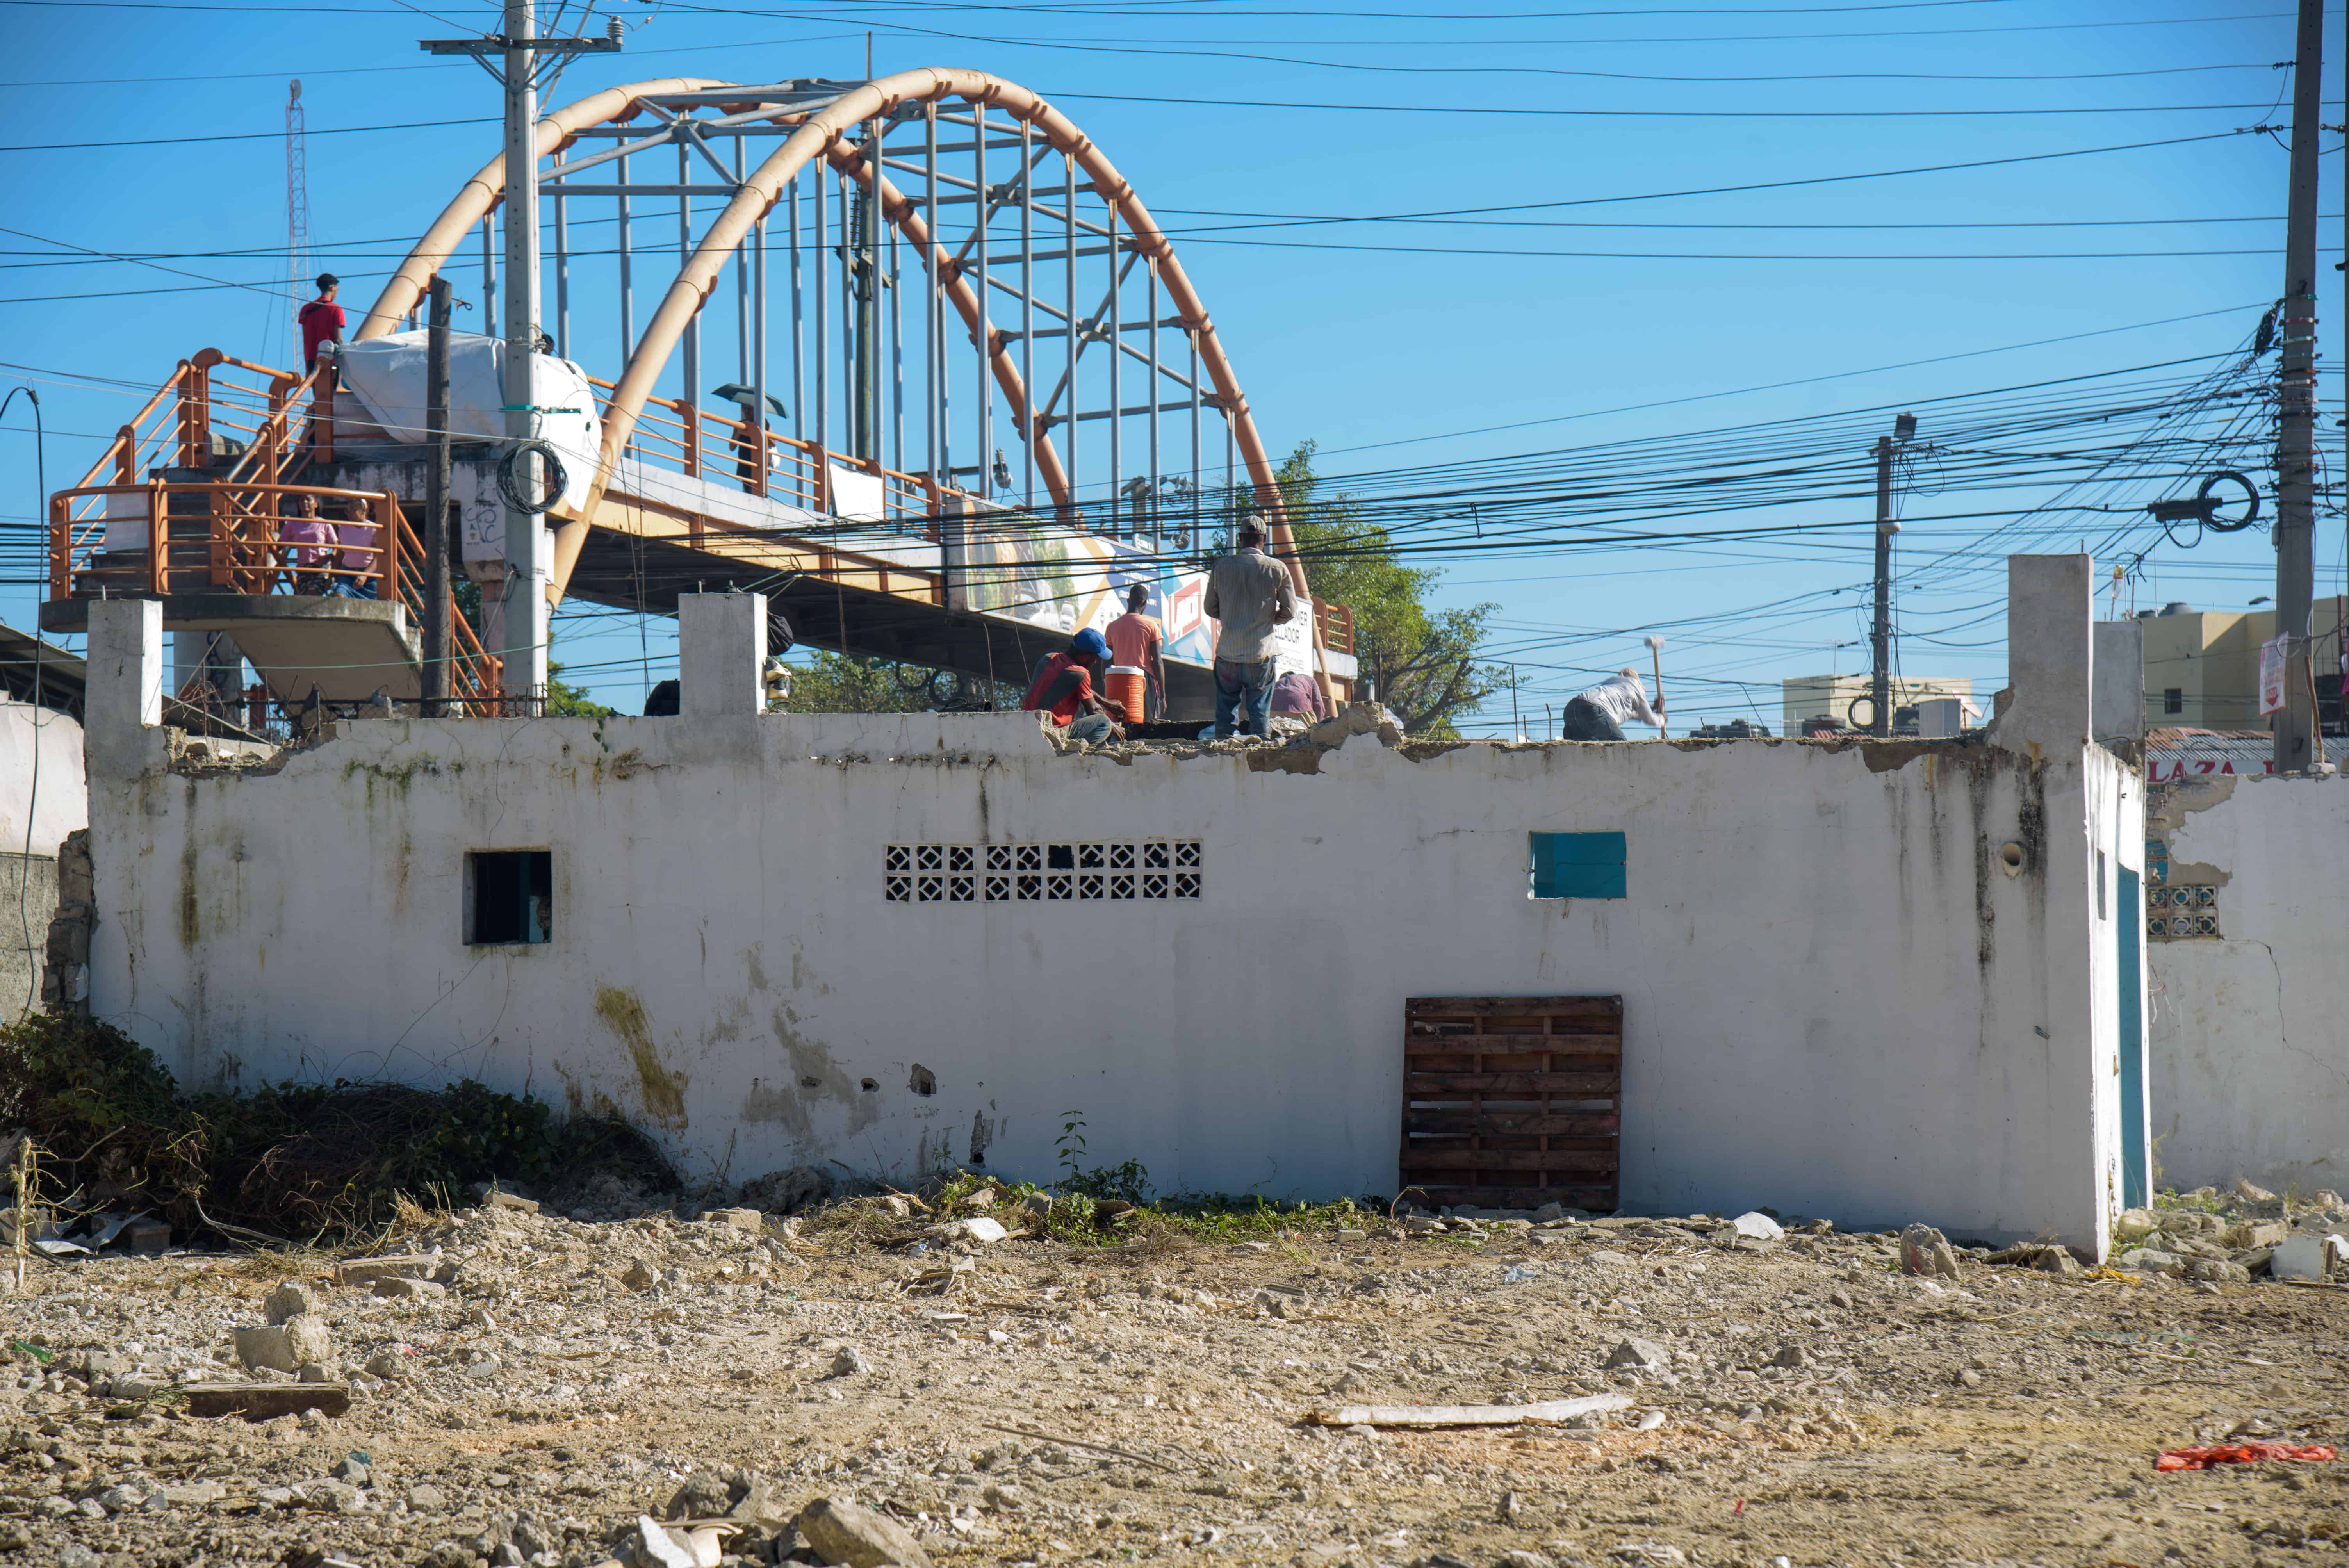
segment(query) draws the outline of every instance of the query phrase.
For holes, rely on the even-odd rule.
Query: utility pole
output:
[[[2316,722],[2310,639],[2313,576],[2316,386],[2316,233],[2320,184],[2319,136],[2321,127],[2323,0],[2300,0],[2295,53],[2279,393],[2280,412],[2276,450],[2278,518],[2275,530],[2278,634],[2284,639],[2285,706],[2274,717],[2273,771],[2280,774],[2307,770],[2315,759]]]
[[[1892,541],[1900,529],[1892,515],[1892,484],[1895,452],[1913,437],[1917,422],[1912,413],[1897,417],[1894,436],[1880,437],[1874,449],[1877,471],[1877,503],[1874,564],[1874,614],[1872,634],[1871,696],[1872,716],[1869,732],[1882,738],[1891,734],[1890,680],[1890,570]]]
[[[451,480],[451,448],[449,424],[450,373],[449,369],[450,290],[446,276],[435,276],[430,284],[427,366],[426,427],[429,448],[422,545],[424,552],[424,665],[421,676],[421,716],[429,718],[447,717],[450,690],[450,610],[449,501]]]
[[[426,40],[419,46],[429,53],[472,55],[502,82],[504,101],[503,224],[505,328],[502,382],[504,428],[514,493],[533,499],[544,494],[538,456],[519,445],[536,437],[538,409],[533,366],[539,330],[541,276],[535,126],[541,68],[556,75],[571,55],[620,50],[621,24],[611,20],[605,38],[543,39],[536,35],[533,0],[503,0],[503,34],[466,40]],[[513,505],[509,497],[505,511],[506,566],[495,644],[503,659],[503,691],[512,710],[534,717],[546,692],[551,542],[541,514]]]

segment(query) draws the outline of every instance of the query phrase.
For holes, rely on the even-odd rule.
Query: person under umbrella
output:
[[[713,396],[737,403],[742,410],[730,442],[736,455],[738,476],[746,493],[761,493],[761,459],[765,439],[765,417],[758,407],[758,394],[752,387],[734,382],[716,387]],[[786,405],[772,393],[765,395],[766,411],[780,418],[787,417]]]

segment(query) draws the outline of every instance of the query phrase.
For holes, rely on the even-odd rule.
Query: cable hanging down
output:
[[[498,488],[502,498],[516,511],[533,515],[544,514],[561,500],[568,485],[568,474],[557,451],[548,441],[533,438],[514,443],[496,469]],[[534,499],[523,494],[518,467],[524,453],[537,453],[544,466],[545,494]]]

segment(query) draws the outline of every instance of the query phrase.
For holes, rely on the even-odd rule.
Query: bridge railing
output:
[[[454,602],[453,583],[447,614],[450,643],[448,692],[453,714],[486,715],[501,712],[502,659],[490,654]],[[392,511],[396,549],[389,565],[398,587],[398,597],[420,633],[429,599],[427,574],[429,558],[413,529],[395,506]]]
[[[630,453],[636,459],[691,478],[739,483],[744,491],[817,512],[842,516],[842,508],[868,511],[877,502],[886,522],[915,526],[932,538],[943,499],[960,491],[870,460],[825,450],[815,443],[760,428],[747,417],[730,418],[678,399],[647,397],[630,439]],[[606,414],[615,384],[590,377],[601,414]],[[766,462],[759,462],[758,448],[765,447]]]
[[[378,597],[387,583],[397,583],[398,542],[386,529],[399,515],[396,498],[386,492],[231,480],[180,480],[155,479],[141,483],[82,486],[53,494],[49,524],[50,598],[56,600],[104,596],[169,596],[210,593],[264,595],[314,585]],[[347,515],[322,518],[336,532],[331,542],[284,539],[285,504],[305,494]]]
[[[1331,652],[1352,655],[1355,652],[1352,612],[1350,605],[1317,600],[1312,601],[1317,627],[1320,633],[1322,645]]]

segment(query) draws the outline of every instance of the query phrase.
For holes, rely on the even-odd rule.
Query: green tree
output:
[[[616,710],[594,701],[584,688],[558,679],[564,665],[550,661],[548,692],[544,712],[549,717],[604,717],[612,716]]]
[[[1456,738],[1455,717],[1475,710],[1486,696],[1507,688],[1506,670],[1475,661],[1496,603],[1434,611],[1425,602],[1443,574],[1435,569],[1403,565],[1387,530],[1366,518],[1358,500],[1344,492],[1327,492],[1313,468],[1314,441],[1300,442],[1277,473],[1288,517],[1315,597],[1352,609],[1356,656],[1363,677],[1374,683],[1377,696],[1415,737]]]

